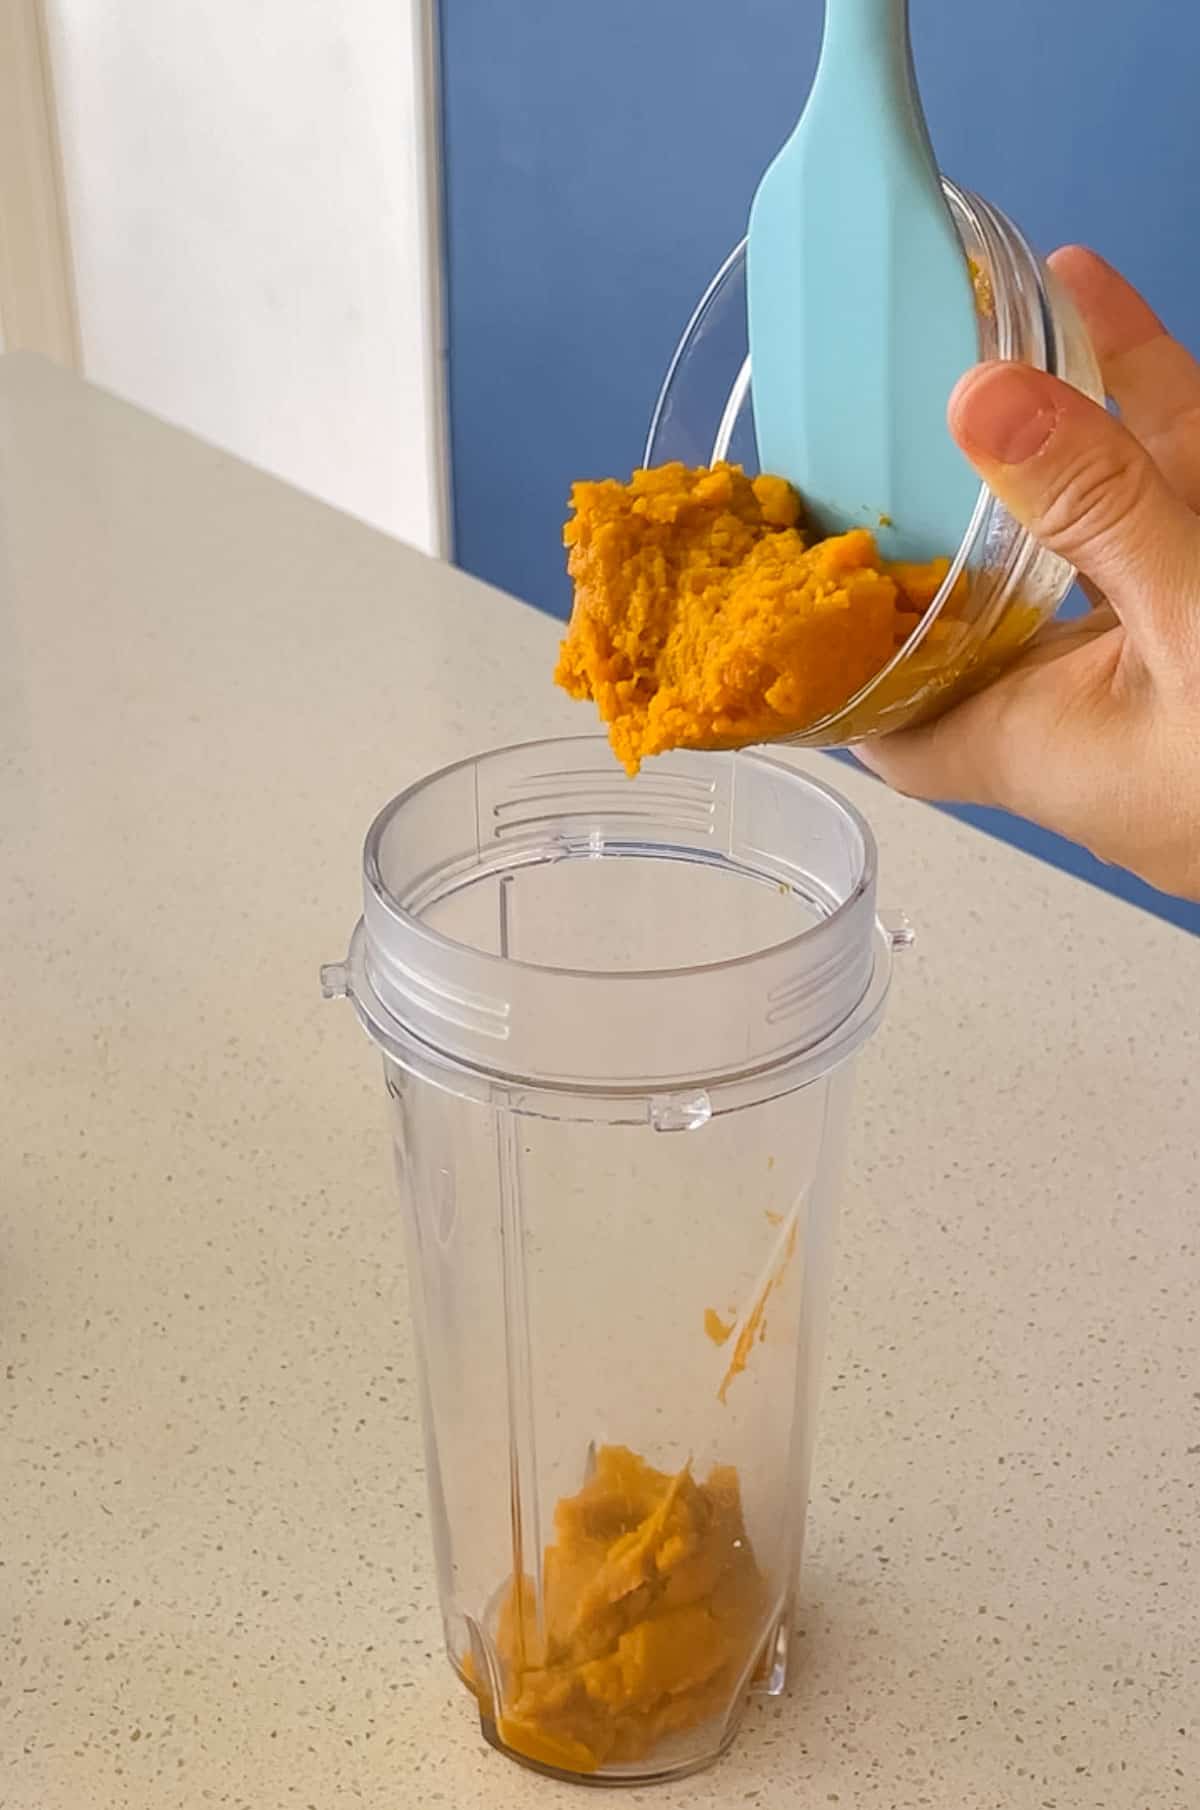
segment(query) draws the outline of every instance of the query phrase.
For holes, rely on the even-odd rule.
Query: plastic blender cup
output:
[[[365,840],[363,912],[347,960],[322,971],[326,994],[348,994],[383,1056],[405,1220],[440,1600],[450,1661],[477,1698],[486,1737],[513,1757],[554,1774],[609,1784],[669,1778],[707,1765],[732,1741],[750,1689],[782,1691],[803,1532],[829,1286],[834,1198],[854,1055],[883,1013],[894,940],[877,922],[875,842],[856,810],[787,760],[761,754],[668,756],[627,780],[600,738],[495,751],[430,776],[385,807]]]

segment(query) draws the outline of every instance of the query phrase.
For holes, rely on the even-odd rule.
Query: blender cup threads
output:
[[[363,914],[346,961],[323,970],[325,992],[348,994],[383,1057],[402,1195],[439,1590],[450,1660],[475,1694],[487,1739],[525,1764],[566,1777],[613,1785],[679,1776],[711,1762],[734,1736],[749,1689],[782,1690],[808,1486],[834,1224],[833,1200],[854,1054],[883,1014],[893,950],[911,935],[877,922],[875,846],[864,820],[835,793],[776,756],[672,754],[632,783],[616,769],[602,737],[501,749],[429,777],[384,808],[365,841]]]
[[[930,718],[1001,671],[1060,606],[1076,575],[1069,563],[1034,542],[986,487],[981,487],[973,515],[939,594],[894,657],[844,705],[788,740],[805,747],[842,745]],[[654,412],[643,462],[651,467],[677,460],[694,467],[728,459],[754,474],[758,469],[751,399],[743,241],[727,259],[689,321],[667,374]],[[1061,377],[1096,401],[1104,401],[1103,383],[1089,338],[1070,299],[1009,219],[990,203],[943,180],[945,196],[975,277],[980,359],[1017,359]]]

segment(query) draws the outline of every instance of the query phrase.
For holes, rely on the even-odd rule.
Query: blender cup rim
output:
[[[494,1087],[518,1088],[522,1109],[538,1117],[639,1124],[654,1119],[659,1102],[704,1101],[706,1116],[716,1117],[796,1090],[851,1060],[879,1026],[890,991],[894,956],[913,941],[906,919],[899,913],[901,928],[892,928],[882,919],[875,919],[870,970],[864,990],[846,1016],[823,1037],[788,1052],[714,1074],[620,1080],[590,1076],[529,1074],[479,1059],[392,1015],[370,982],[365,960],[366,925],[358,920],[346,960],[322,971],[325,997],[348,997],[370,1039],[397,1065],[452,1092],[491,1101]],[[551,1103],[565,1098],[575,1103],[566,1113]],[[517,1095],[509,1095],[506,1102],[512,1109]],[[640,1108],[630,1116],[631,1102]]]
[[[877,1025],[889,987],[892,950],[910,939],[882,924],[876,908],[877,847],[869,825],[854,805],[790,756],[680,751],[663,759],[639,790],[623,775],[602,735],[538,739],[461,759],[411,784],[376,815],[364,846],[363,911],[346,960],[321,970],[325,997],[348,997],[372,1040],[400,1064],[462,1091],[516,1086],[541,1104],[589,1099],[600,1117],[632,1099],[660,1130],[702,1113],[732,1110],[773,1088],[799,1086],[852,1054]],[[735,956],[665,968],[555,966],[509,955],[504,881],[549,863],[584,869],[606,855],[722,868],[742,883],[765,884],[808,904],[817,920],[778,941],[764,919],[737,914]],[[486,914],[499,906],[499,936],[462,941],[421,917],[478,883],[501,892],[481,898]]]
[[[664,967],[623,969],[601,976],[597,970],[530,961],[514,956],[498,955],[434,929],[389,891],[381,875],[378,853],[382,835],[404,808],[433,784],[476,766],[483,760],[539,750],[591,744],[608,754],[609,744],[604,735],[590,734],[560,737],[538,737],[492,749],[444,765],[410,784],[383,806],[370,825],[363,846],[363,879],[380,906],[401,925],[433,947],[450,953],[461,952],[503,974],[518,971],[592,981],[602,978],[615,982],[667,979],[732,971],[803,944],[811,950],[816,938],[833,939],[856,905],[876,886],[879,849],[865,816],[835,788],[760,747],[725,752],[727,758],[758,763],[784,773],[819,794],[848,820],[858,836],[862,855],[861,870],[853,888],[814,923],[789,936],[730,958]]]

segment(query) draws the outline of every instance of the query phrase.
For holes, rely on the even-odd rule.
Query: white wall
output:
[[[423,44],[424,0],[74,0],[46,0],[86,376],[426,550],[442,550],[440,362],[433,298],[436,263],[427,148],[433,139]]]

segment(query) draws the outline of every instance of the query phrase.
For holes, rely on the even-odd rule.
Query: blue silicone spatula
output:
[[[749,225],[747,272],[752,401],[761,467],[794,483],[826,534],[866,525],[876,531],[885,558],[922,560],[954,554],[970,520],[980,483],[948,432],[944,410],[955,381],[979,356],[973,287],[964,252],[945,201],[916,83],[908,26],[908,0],[826,0],[824,39],[814,84],[796,129],[766,173],[754,199]]]

